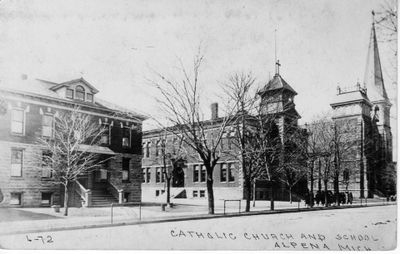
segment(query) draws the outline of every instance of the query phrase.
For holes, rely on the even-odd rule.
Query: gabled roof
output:
[[[100,92],[98,90],[83,78],[81,77],[82,78],[72,80],[58,84],[51,88],[52,91],[56,91],[61,88],[66,86],[70,86],[70,85],[78,83],[82,83],[84,84],[91,89],[92,93],[96,94],[96,93]]]
[[[82,101],[73,100],[69,100],[63,97],[55,91],[58,89],[69,84],[73,84],[77,82],[82,82],[89,87],[96,89],[82,78],[69,81],[61,83],[57,83],[39,79],[33,79],[29,78],[25,79],[15,78],[11,79],[9,78],[7,79],[0,79],[0,93],[3,89],[3,91],[44,98],[75,104],[77,105],[91,107],[98,109],[110,111],[128,117],[139,119],[142,121],[149,117],[142,113],[137,113],[136,111],[121,107],[113,103],[100,99],[96,96],[93,103]],[[99,92],[97,89],[95,91]],[[54,88],[59,87],[56,89]]]
[[[297,92],[279,75],[281,74],[276,73],[272,79],[260,90],[259,94],[263,94],[267,92],[280,89],[285,90],[287,90],[297,95]]]

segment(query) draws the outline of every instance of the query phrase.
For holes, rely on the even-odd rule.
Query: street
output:
[[[389,250],[395,248],[397,222],[395,205],[375,207],[343,209],[296,213],[288,213],[199,220],[112,227],[35,233],[0,236],[0,247],[10,249],[169,249],[177,250],[181,249],[202,250],[222,249],[229,250],[339,250]]]

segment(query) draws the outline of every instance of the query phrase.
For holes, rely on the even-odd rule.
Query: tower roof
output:
[[[366,87],[368,92],[368,96],[372,102],[384,101],[389,102],[384,83],[381,64],[375,28],[374,22],[373,20],[372,26],[369,46],[368,51],[366,68],[364,78],[364,84]],[[374,15],[374,12],[371,13]]]
[[[297,92],[281,77],[279,73],[276,73],[272,79],[260,90],[259,94],[263,94],[267,92],[280,89],[289,91],[296,95],[297,95]]]

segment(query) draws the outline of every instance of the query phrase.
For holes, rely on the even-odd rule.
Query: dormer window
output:
[[[93,94],[87,93],[87,95],[86,100],[90,102],[93,102]]]
[[[85,91],[83,87],[81,86],[77,86],[75,90],[76,99],[81,100],[83,100],[84,102],[85,98]]]
[[[74,90],[72,89],[67,89],[66,92],[66,98],[73,99],[74,97]]]

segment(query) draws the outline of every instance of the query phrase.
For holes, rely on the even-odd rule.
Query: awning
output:
[[[78,150],[83,152],[96,153],[101,154],[114,155],[117,154],[110,149],[111,148],[101,146],[91,145],[87,145],[81,144],[80,146],[79,144]]]

